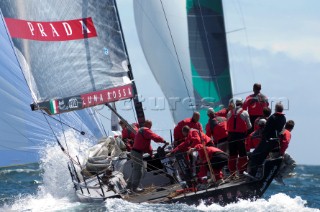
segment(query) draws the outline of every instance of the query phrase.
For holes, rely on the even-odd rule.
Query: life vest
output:
[[[263,115],[263,109],[264,107],[268,107],[269,105],[267,97],[260,93],[256,95],[253,94],[247,97],[243,105],[243,108],[248,110],[249,115],[252,116],[259,116]]]
[[[209,119],[209,123],[211,134],[215,140],[216,142],[223,138],[227,137],[226,124],[226,119],[221,117],[217,117],[213,119]]]
[[[238,114],[237,115],[235,110],[232,111],[232,114],[230,118],[228,119],[227,124],[227,128],[228,132],[234,132],[245,133],[247,130],[247,125],[245,121],[240,117],[244,110],[242,108]]]

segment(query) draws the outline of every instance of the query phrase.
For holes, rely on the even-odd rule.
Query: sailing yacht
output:
[[[53,117],[85,110],[98,105],[105,105],[124,122],[130,127],[128,123],[110,103],[127,100],[133,101],[138,122],[141,127],[145,120],[142,103],[140,102],[129,57],[115,0],[92,1],[72,0],[2,0],[0,6],[16,60],[29,88],[33,101],[30,108],[35,112],[42,112]],[[207,106],[219,110],[232,96],[232,92],[222,5],[222,0],[188,0],[146,1],[138,0],[134,2],[135,16],[140,42],[151,70],[168,101],[173,97],[178,97],[183,103],[186,97],[187,107],[181,105],[171,112],[175,123],[189,116],[192,110],[200,111],[203,124]],[[182,202],[193,204],[202,201],[209,203],[216,202],[224,204],[242,199],[261,197],[268,187],[277,171],[282,159],[267,160],[260,169],[260,176],[254,180],[240,179],[220,185],[209,182],[191,189],[180,177],[176,157],[164,158],[167,148],[158,148],[156,158],[152,159],[145,154],[145,173],[142,181],[145,191],[139,194],[127,193],[126,182],[132,170],[132,161],[129,153],[125,151],[123,142],[119,136],[104,137],[94,146],[88,149],[86,157],[72,156],[57,137],[56,141],[70,161],[68,167],[76,193],[80,200],[86,202],[101,202],[108,198],[122,198],[131,202],[169,203]],[[86,124],[87,118],[81,118],[82,123]],[[83,130],[79,134],[86,134]]]

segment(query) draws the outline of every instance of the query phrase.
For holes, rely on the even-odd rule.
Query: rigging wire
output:
[[[110,121],[111,121],[111,118],[109,118],[98,111],[99,110],[94,109],[94,111],[100,115],[102,117]]]
[[[53,134],[56,140],[56,141],[61,149],[63,153],[65,153],[69,159],[73,161],[73,163],[77,164],[78,165],[79,165],[77,161],[70,156],[69,152],[65,150],[65,149],[60,142],[52,127],[49,122],[47,118],[48,117],[44,115],[44,118],[46,119],[47,123]],[[44,112],[42,113],[44,114]]]
[[[138,123],[138,119],[137,118],[136,113],[132,113],[134,114],[134,119],[136,123]],[[131,101],[131,108],[133,112],[134,110],[134,105],[132,104],[134,104],[131,98],[130,103]]]
[[[105,136],[108,136],[108,132],[107,134],[106,129],[101,119],[101,117],[108,119],[108,118],[101,114],[101,112],[100,114],[96,108],[93,108],[93,113],[96,113],[100,116],[98,116],[95,114],[92,115],[97,118],[99,122],[100,126],[101,125],[103,132]]]
[[[62,124],[69,127],[70,128],[78,132],[82,135],[83,135],[87,134],[83,131],[77,129],[64,122],[61,121],[63,120],[59,120],[51,116],[50,116],[46,113],[42,111],[39,113],[41,113],[45,116],[43,117],[48,117],[56,121],[61,123]],[[49,122],[48,123],[49,125]]]
[[[179,57],[176,47],[172,34],[171,28],[170,28],[166,13],[164,7],[162,0],[160,0],[162,8],[167,25],[170,35],[174,49],[175,53],[179,66],[185,86],[190,102],[191,104],[191,97],[190,92],[187,85],[186,78],[184,75],[181,63]],[[194,112],[194,109],[192,106],[193,110]]]
[[[68,145],[67,146],[67,141],[64,128],[61,120],[61,116],[59,113],[59,117],[62,130],[64,138],[65,144],[67,148],[68,153],[69,152]]]
[[[256,79],[255,74],[253,70],[252,54],[251,49],[249,44],[249,40],[247,30],[245,29],[247,29],[244,17],[244,15],[240,2],[239,4],[239,0],[236,0],[236,2],[238,6],[241,19],[242,23],[244,27],[243,27],[245,35],[247,45],[247,49],[249,56],[249,60],[250,70],[252,74],[254,82]]]

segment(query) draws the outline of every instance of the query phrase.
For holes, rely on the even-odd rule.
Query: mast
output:
[[[139,125],[139,126],[143,126],[143,125],[145,121],[145,117],[142,104],[139,100],[138,98],[138,94],[134,79],[131,65],[127,48],[124,37],[124,35],[121,23],[119,14],[116,0],[112,0],[114,1],[115,8],[116,6],[117,17],[119,20],[118,24],[119,22],[120,31],[122,32],[122,36],[121,36],[124,46],[125,51],[127,56],[128,63],[127,68],[128,66],[128,76],[132,83],[132,87],[134,95],[133,100],[136,113]]]

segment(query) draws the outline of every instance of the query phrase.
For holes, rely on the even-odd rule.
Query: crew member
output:
[[[268,107],[269,105],[267,97],[260,92],[261,90],[261,84],[257,83],[256,82],[253,86],[253,91],[254,93],[248,96],[243,104],[243,109],[248,111],[250,118],[251,125],[254,126],[254,122],[258,117],[263,115],[263,109],[264,107]],[[248,131],[248,133],[251,133],[254,129]]]
[[[200,113],[198,112],[194,112],[192,117],[191,118],[187,118],[179,122],[175,128],[174,129],[174,144],[175,148],[177,146],[185,140],[185,138],[182,132],[182,128],[185,126],[189,126],[191,128],[199,130],[202,132],[203,131],[201,123],[199,122],[200,118]]]
[[[190,153],[194,151],[198,151],[200,163],[200,170],[198,174],[198,176],[200,179],[205,176],[207,176],[208,169],[207,166],[208,163],[206,155],[207,154],[212,167],[214,176],[217,184],[219,184],[223,182],[223,177],[222,168],[228,164],[228,154],[227,154],[218,148],[210,146],[205,146],[205,148],[202,144],[198,144],[193,148],[190,149],[189,152]]]
[[[247,155],[245,145],[245,140],[248,130],[252,127],[250,121],[248,112],[242,108],[243,104],[242,99],[231,99],[230,104],[233,109],[228,112],[227,119],[228,140],[229,150],[229,163],[228,165],[230,172],[234,179],[237,179],[236,171],[238,170],[239,175],[243,174],[244,170],[246,170],[247,159]]]
[[[269,117],[266,123],[266,125],[263,131],[262,132],[262,140],[253,152],[249,162],[249,175],[255,177],[258,169],[262,164],[271,151],[279,145],[278,138],[286,122],[286,119],[284,114],[283,113],[283,106],[280,102],[275,105],[275,113]]]
[[[210,137],[207,136],[207,135],[200,131],[196,129],[191,128],[188,126],[184,126],[182,129],[182,133],[185,138],[186,138],[185,141],[184,141],[172,150],[171,153],[168,153],[167,156],[169,156],[172,154],[179,152],[187,152],[190,148],[194,148],[197,144],[201,144],[204,143],[207,147],[208,145],[213,146],[213,143]]]
[[[293,158],[287,153],[286,154],[286,149],[287,149],[291,139],[291,132],[293,129],[295,124],[293,120],[290,120],[286,122],[285,129],[280,133],[279,140],[279,153],[282,157],[283,155],[283,160],[281,164],[278,172],[274,179],[281,184],[284,184],[283,179],[284,178],[289,176],[293,171],[296,165],[296,164]],[[272,157],[276,157],[277,153],[273,154],[272,153]]]
[[[249,152],[250,152],[251,149],[255,149],[261,141],[262,137],[262,132],[265,126],[266,122],[266,120],[265,119],[261,119],[257,122],[254,123],[258,126],[255,126],[255,128],[256,130],[249,135],[246,139],[246,151]]]
[[[216,115],[212,107],[207,110],[207,114],[209,118],[208,122],[206,126],[206,135],[214,139],[214,142],[217,147],[223,151],[226,152],[228,151],[228,146],[227,139],[228,135],[227,128],[227,119],[223,117],[217,116]]]
[[[254,123],[254,130],[257,130],[259,127],[258,123],[260,119],[264,119],[266,120],[270,117],[271,113],[271,109],[268,107],[264,107],[263,110],[263,115],[257,118]]]
[[[132,148],[135,136],[139,128],[139,125],[136,123],[131,124],[132,129],[126,125],[126,123],[124,121],[120,120],[119,123],[122,129],[122,139],[125,143],[127,151],[129,151],[130,152]]]
[[[163,139],[163,138],[151,131],[152,123],[150,120],[146,120],[143,127],[140,128],[137,133],[135,137],[133,147],[131,153],[131,158],[133,162],[133,168],[132,173],[128,181],[128,183],[127,188],[135,192],[140,192],[144,190],[142,188],[138,188],[143,172],[143,153],[149,153],[152,157],[152,153],[151,140],[152,140],[158,143],[161,143],[170,144]]]

